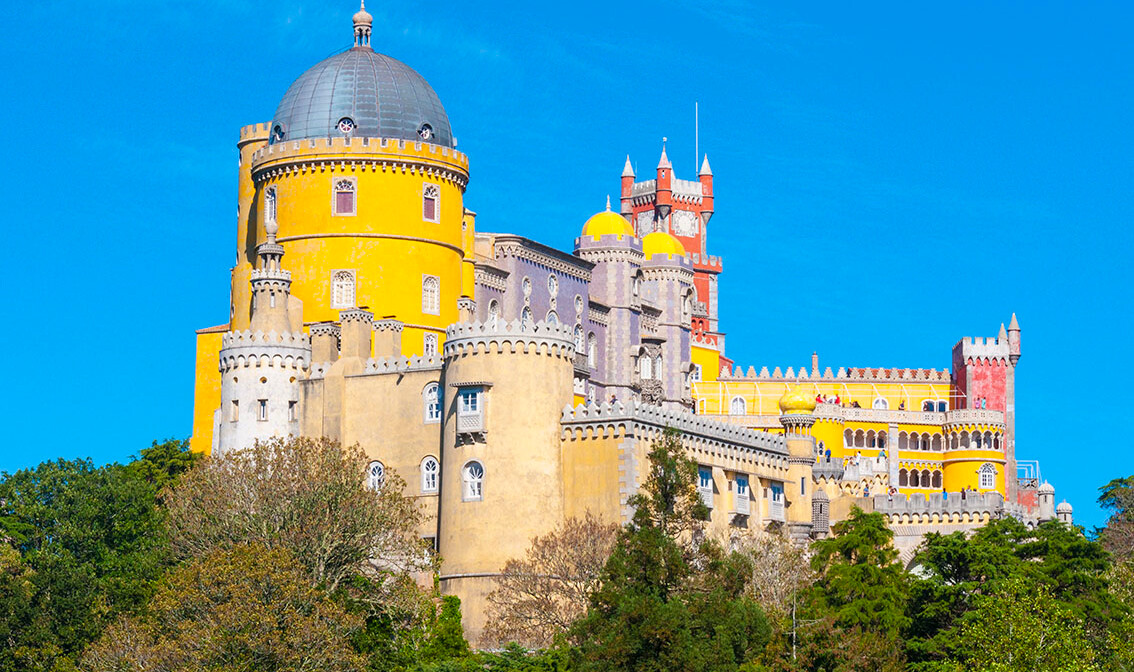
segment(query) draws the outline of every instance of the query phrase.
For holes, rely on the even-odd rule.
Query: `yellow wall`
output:
[[[920,411],[922,402],[927,399],[949,401],[951,384],[947,382],[909,381],[895,382],[872,381],[866,382],[805,381],[801,384],[812,395],[839,396],[841,401],[848,404],[857,401],[862,408],[871,408],[875,398],[882,397],[888,401],[890,410],[898,410],[902,401],[906,403],[905,410]],[[749,415],[779,415],[778,399],[796,384],[794,378],[781,381],[767,381],[745,380],[710,381],[707,376],[702,382],[694,384],[694,398],[704,402],[698,406],[707,414],[730,414],[730,400],[735,396],[744,397]],[[699,363],[696,357],[698,348],[694,347],[694,361]]]
[[[193,426],[190,447],[194,452],[209,453],[212,448],[214,411],[219,407],[221,399],[221,378],[219,370],[219,353],[222,343],[222,336],[228,325],[199,330],[196,339],[196,354]]]
[[[691,345],[691,361],[701,367],[701,381],[716,381],[719,375],[720,361],[720,352],[717,350],[696,345]]]

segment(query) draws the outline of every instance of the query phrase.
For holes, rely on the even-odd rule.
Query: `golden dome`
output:
[[[796,385],[794,388],[786,392],[779,400],[779,407],[782,415],[799,415],[810,414],[816,409],[816,403],[815,398],[804,389],[802,385]]]
[[[621,215],[610,210],[610,202],[608,197],[606,210],[593,215],[583,226],[583,236],[591,236],[597,240],[600,236],[607,235],[627,236],[634,237],[635,231],[628,221]]]
[[[654,254],[679,255],[684,256],[686,252],[682,244],[677,238],[666,232],[657,231],[646,235],[642,238],[643,250],[646,259],[651,258]]]

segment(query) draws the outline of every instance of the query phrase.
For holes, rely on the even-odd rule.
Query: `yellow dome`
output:
[[[681,242],[669,233],[657,231],[646,235],[642,238],[643,252],[647,260],[656,254],[662,254],[671,255],[675,254],[685,256],[685,250]]]
[[[810,414],[816,409],[816,403],[815,398],[806,391],[802,385],[796,385],[794,388],[786,392],[779,400],[779,407],[782,415],[790,415],[794,414],[799,415]]]
[[[609,208],[605,211],[599,212],[588,219],[583,228],[583,235],[591,236],[597,240],[601,235],[613,235],[634,237],[635,233],[634,229],[624,217],[617,213],[612,212]]]

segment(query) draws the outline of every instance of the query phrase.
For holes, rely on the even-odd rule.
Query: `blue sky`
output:
[[[913,3],[751,3],[733,0],[713,3],[372,3],[375,47],[421,71],[439,93],[473,169],[465,204],[479,213],[479,229],[519,233],[568,250],[583,221],[613,195],[627,153],[645,175],[656,165],[663,135],[678,178],[694,174],[693,105],[700,102],[700,144],[717,176],[710,250],[725,257],[720,308],[731,356],[744,366],[801,366],[818,350],[821,366],[949,367],[951,346],[963,336],[990,336],[1017,311],[1024,349],[1017,374],[1018,457],[1041,460],[1044,473],[1087,526],[1102,523],[1095,490],[1110,478],[1134,473],[1134,452],[1123,437],[1132,424],[1131,274],[1134,168],[1132,11],[1128,3],[951,3],[946,10]],[[4,78],[0,83],[6,263],[0,268],[9,370],[1,392],[9,429],[0,446],[0,470],[14,470],[57,455],[123,460],[155,438],[188,435],[191,422],[194,330],[226,320],[229,268],[235,257],[236,138],[240,125],[269,120],[282,93],[304,69],[350,44],[351,1],[107,2],[2,3]]]

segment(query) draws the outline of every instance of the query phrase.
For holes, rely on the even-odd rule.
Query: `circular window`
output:
[[[284,140],[284,131],[281,125],[276,124],[273,128],[271,134],[271,142],[277,142]]]
[[[524,277],[522,281],[522,290],[525,297],[530,296],[532,291],[532,285],[531,281],[529,277]]]
[[[549,275],[547,282],[549,294],[553,297],[557,295],[558,289],[558,281],[556,275]]]
[[[354,121],[349,117],[343,117],[338,122],[337,126],[339,131],[344,134],[349,134],[355,130],[356,126]]]
[[[424,140],[429,141],[433,136],[433,130],[431,125],[427,123],[423,123],[420,127],[418,131],[419,136]]]

